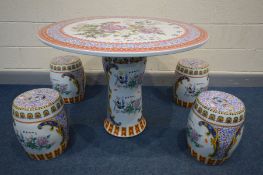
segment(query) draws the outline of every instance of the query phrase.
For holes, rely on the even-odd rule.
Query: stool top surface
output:
[[[66,55],[64,56],[60,56],[56,57],[51,60],[51,64],[56,65],[68,65],[76,63],[80,61],[80,58],[76,56],[70,55]]]
[[[38,88],[40,89],[35,89],[27,91],[21,94],[14,99],[13,103],[13,107],[22,109],[27,110],[36,110],[40,108],[43,108],[48,107],[53,104],[58,100],[60,96],[58,91],[48,88]]]
[[[206,68],[210,65],[208,63],[202,60],[193,58],[186,58],[179,60],[179,62],[178,63],[183,66],[191,69],[201,69]]]
[[[207,108],[214,111],[214,112],[223,113],[237,113],[245,110],[245,107],[242,101],[238,98],[231,94],[219,91],[205,91],[201,93],[200,93],[197,98],[198,102],[199,102]]]

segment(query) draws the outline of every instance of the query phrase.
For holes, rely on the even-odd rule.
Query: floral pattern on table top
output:
[[[43,27],[38,33],[39,37],[41,41],[53,47],[58,47],[64,50],[91,55],[102,56],[113,56],[122,57],[124,53],[129,53],[129,56],[151,56],[156,55],[169,54],[182,51],[188,48],[191,49],[198,47],[205,43],[208,39],[208,35],[206,31],[199,27],[189,24],[169,19],[142,17],[87,17],[83,18],[73,19],[59,22]]]
[[[90,20],[87,22],[82,22],[69,25],[64,28],[64,33],[77,38],[103,42],[105,41],[112,42],[123,42],[127,43],[138,42],[148,42],[164,40],[180,37],[185,33],[185,29],[178,25],[166,22],[159,21],[146,19],[139,19],[133,20],[135,19],[117,18],[112,19],[94,20]]]

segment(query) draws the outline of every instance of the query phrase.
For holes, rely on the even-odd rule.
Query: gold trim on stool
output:
[[[191,108],[192,107],[194,103],[190,102],[185,102],[175,97],[174,96],[174,101],[177,105],[182,106],[187,108]]]
[[[138,119],[138,123],[132,126],[126,127],[121,127],[113,124],[107,119],[104,120],[104,127],[107,132],[112,135],[119,137],[132,137],[137,135],[141,133],[146,127],[146,121],[144,117],[142,117],[139,121]]]
[[[223,163],[227,158],[221,159],[222,160],[217,159],[213,159],[206,157],[203,156],[199,154],[192,149],[190,145],[188,145],[188,147],[192,156],[193,157],[200,162],[208,165],[219,165]]]
[[[58,148],[51,152],[44,154],[35,154],[27,153],[30,158],[36,160],[49,160],[57,157],[63,153],[67,147],[68,142],[65,142],[61,144]]]
[[[76,103],[82,101],[84,99],[84,95],[80,95],[80,96],[69,98],[63,98],[65,104]]]

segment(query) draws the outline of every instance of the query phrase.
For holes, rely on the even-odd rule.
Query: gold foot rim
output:
[[[56,158],[62,154],[63,154],[66,149],[68,145],[68,141],[63,143],[62,143],[58,148],[51,152],[43,154],[34,154],[27,152],[28,155],[31,159],[36,160],[50,160]]]
[[[143,132],[146,127],[146,121],[144,117],[142,117],[138,122],[138,123],[132,126],[124,127],[122,127],[115,125],[112,123],[106,118],[104,121],[104,127],[108,134],[118,137],[125,138],[133,137],[138,135]]]
[[[174,101],[177,105],[187,108],[191,108],[193,106],[194,102],[186,102],[179,99],[175,97],[174,96]]]
[[[69,104],[78,103],[84,100],[84,95],[79,95],[81,96],[78,96],[70,98],[63,98],[65,104]]]
[[[212,159],[208,157],[203,156],[198,153],[193,149],[192,149],[190,145],[188,145],[189,150],[193,158],[194,158],[201,163],[208,165],[213,165],[211,166],[220,165],[226,160],[227,160],[227,158],[221,159]]]

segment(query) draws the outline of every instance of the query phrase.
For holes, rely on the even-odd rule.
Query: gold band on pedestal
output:
[[[137,135],[141,133],[145,129],[146,125],[146,121],[143,116],[138,122],[137,124],[132,126],[126,127],[120,127],[111,123],[111,122],[107,120],[109,119],[105,119],[104,122],[104,127],[109,134],[119,137],[132,137]]]

